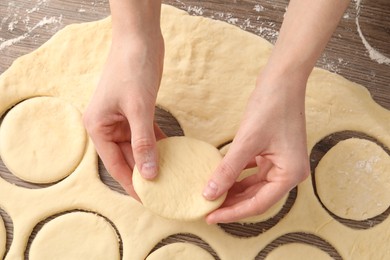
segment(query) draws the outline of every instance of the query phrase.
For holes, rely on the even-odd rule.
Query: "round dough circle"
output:
[[[89,259],[93,260],[100,259],[104,260],[109,259],[120,259],[120,252],[118,238],[115,229],[104,218],[92,213],[80,212],[72,212],[58,217],[45,224],[37,234],[32,243],[29,253],[29,259],[34,260],[65,259]]]
[[[278,260],[282,259],[297,260],[306,259],[327,260],[332,260],[332,257],[328,254],[320,249],[314,246],[306,244],[300,243],[290,243],[278,247],[269,253],[265,259],[268,260]]]
[[[173,243],[162,247],[155,251],[146,258],[146,260],[190,260],[195,259],[210,260],[214,260],[214,257],[210,253],[198,246],[188,243],[183,243],[179,242],[177,243]]]
[[[0,153],[4,163],[11,172],[18,177],[26,181],[36,183],[52,183],[61,180],[70,174],[77,166],[82,159],[85,148],[87,137],[82,123],[81,114],[77,109],[70,104],[58,98],[48,97],[37,97],[25,101],[13,107],[5,117],[0,128]]]
[[[3,259],[4,253],[5,255],[6,247],[6,230],[4,224],[4,223],[1,216],[0,217],[0,259]]]
[[[254,223],[263,222],[277,215],[281,210],[285,204],[287,200],[288,196],[288,194],[287,194],[280,200],[265,212],[263,214],[257,215],[243,219],[242,219],[237,222],[242,223]],[[240,181],[252,175],[257,173],[258,169],[258,167],[253,168],[245,169],[240,175],[236,181]],[[225,156],[227,152],[230,147],[231,143],[230,143],[220,148],[220,153]]]
[[[222,204],[227,194],[214,201],[208,201],[202,195],[202,191],[213,172],[221,161],[222,157],[218,150],[214,146],[202,141],[187,137],[171,137],[158,141],[157,146],[159,157],[159,175],[152,181],[142,178],[136,166],[133,175],[133,185],[144,206],[148,208],[155,213],[166,218],[180,220],[193,220],[202,218],[208,213],[217,208]]]
[[[315,172],[315,178],[318,195],[325,207],[336,215],[342,218],[354,220],[365,220],[376,216],[382,213],[389,207],[390,197],[390,159],[387,153],[378,145],[370,141],[362,139],[352,138],[340,142],[330,149],[321,160],[318,165]]]

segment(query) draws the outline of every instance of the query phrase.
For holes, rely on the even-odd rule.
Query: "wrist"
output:
[[[160,23],[161,4],[161,0],[110,0],[110,5],[112,17],[112,23],[113,39],[121,40],[125,38],[144,35],[157,35],[161,34]]]

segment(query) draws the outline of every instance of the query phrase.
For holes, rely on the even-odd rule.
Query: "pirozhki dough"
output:
[[[213,146],[205,142],[187,137],[171,137],[158,141],[157,146],[159,157],[159,165],[158,176],[153,180],[147,180],[142,178],[136,166],[133,175],[133,185],[144,206],[148,208],[155,213],[166,218],[180,220],[195,220],[206,216],[206,214],[219,207],[223,202],[226,196],[222,196],[216,200],[212,201],[207,200],[202,196],[202,192],[213,172],[221,161],[222,157],[218,150]]]

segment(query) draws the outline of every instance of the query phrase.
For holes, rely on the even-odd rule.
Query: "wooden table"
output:
[[[322,56],[321,56],[316,65],[339,74],[350,80],[366,86],[375,100],[385,108],[390,109],[390,0],[363,0],[351,3]],[[46,41],[56,32],[68,24],[82,22],[98,20],[109,15],[109,9],[108,0],[66,0],[8,0],[0,2],[0,73],[4,72],[16,58],[37,48]],[[163,3],[173,5],[190,13],[224,21],[261,36],[274,43],[277,37],[287,5],[288,0],[263,0],[259,1],[245,0],[208,0],[202,1],[180,0],[167,0]],[[227,230],[239,236],[250,236],[273,225],[272,221],[276,222],[286,214],[282,212],[270,222],[249,226],[244,226],[233,224],[222,226]],[[181,134],[180,128],[169,115],[163,111],[157,111],[158,121],[169,134],[174,135]],[[37,185],[22,182],[9,173],[0,160],[0,176],[12,182],[16,182],[27,187],[36,187]],[[111,178],[100,164],[101,175],[104,182],[115,190],[123,193],[122,189]],[[207,245],[198,239],[187,235],[181,235],[169,239],[174,241],[191,240],[207,249]],[[12,224],[4,211],[0,209],[0,213],[6,223],[8,234],[8,243],[9,248],[12,238]],[[320,156],[322,150],[344,136],[342,135],[317,147],[313,157]],[[311,240],[306,236],[297,236],[286,240],[304,241]],[[288,203],[292,203],[295,195],[292,191]],[[314,240],[310,242],[319,244],[321,248],[321,243]],[[258,258],[265,257],[265,253]]]

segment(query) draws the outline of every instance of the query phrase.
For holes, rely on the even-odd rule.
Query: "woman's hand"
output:
[[[218,209],[207,216],[206,221],[210,223],[216,223],[233,222],[243,218],[263,213],[309,175],[309,166],[306,142],[304,96],[301,92],[304,87],[293,84],[305,84],[305,82],[298,82],[294,83],[290,80],[284,81],[280,78],[272,81],[263,74],[258,80],[257,85],[251,96],[239,129],[228,152],[210,180],[204,191],[204,196],[208,199],[213,200],[228,191],[228,195],[223,205]],[[250,176],[239,182],[235,182],[241,172],[249,165],[253,165],[254,161],[259,168],[257,174]]]
[[[132,167],[137,166],[144,178],[151,179],[157,175],[157,163],[156,140],[165,136],[157,125],[153,123],[156,97],[159,87],[163,69],[164,44],[161,34],[142,34],[138,33],[134,35],[129,34],[113,41],[110,53],[102,74],[100,81],[89,105],[84,114],[84,124],[95,145],[97,151],[110,174],[130,195],[137,198],[132,185]]]

